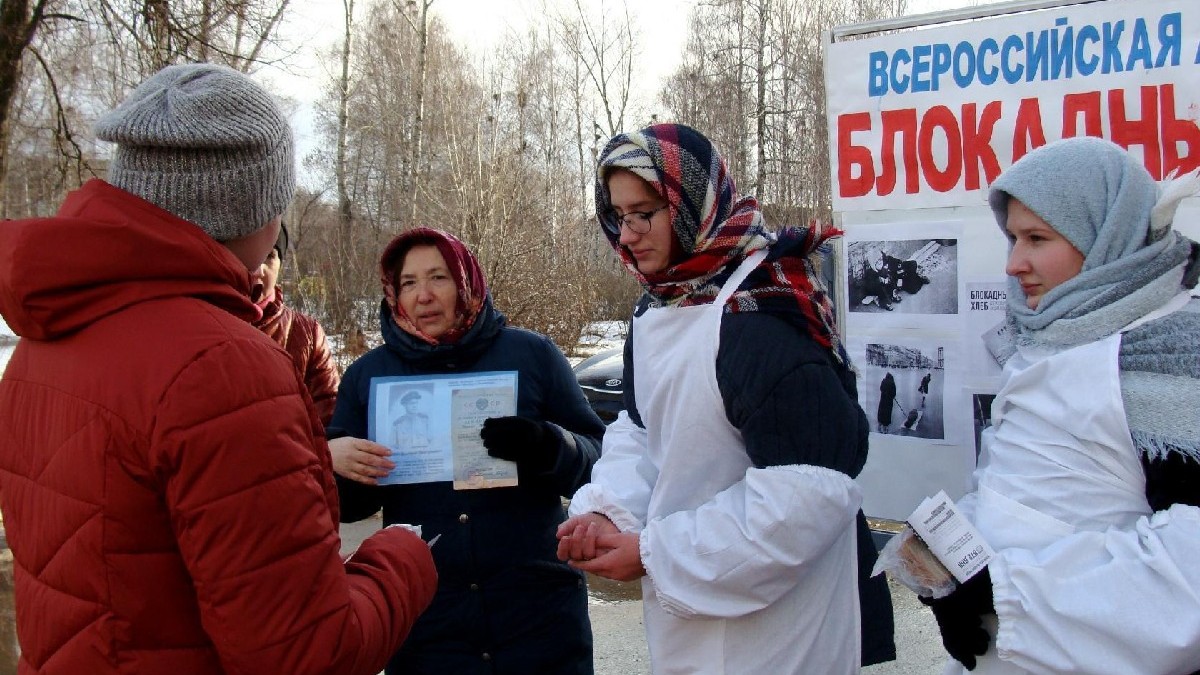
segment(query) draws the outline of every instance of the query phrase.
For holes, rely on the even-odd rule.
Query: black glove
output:
[[[480,433],[484,445],[490,456],[518,463],[519,468],[538,473],[545,472],[553,468],[558,458],[560,434],[547,423],[520,416],[509,416],[486,419]]]
[[[1155,511],[1165,510],[1176,504],[1200,506],[1200,462],[1181,453],[1171,452],[1161,457],[1152,459],[1145,453],[1139,453],[1145,476],[1145,491],[1150,508]]]
[[[973,670],[977,664],[976,657],[986,653],[990,637],[982,622],[983,615],[995,613],[992,592],[992,585],[989,571],[986,567],[947,596],[939,599],[919,597],[920,601],[931,608],[940,629],[943,645],[950,656],[960,662],[968,670]]]

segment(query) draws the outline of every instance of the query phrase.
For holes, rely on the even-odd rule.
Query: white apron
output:
[[[995,550],[1024,549],[1037,553],[1078,532],[1103,532],[1111,528],[1132,530],[1140,519],[1151,514],[1145,495],[1145,476],[1128,426],[1120,388],[1119,353],[1123,332],[1179,308],[1173,301],[1112,336],[1061,351],[1021,346],[1004,367],[1005,381],[993,404],[993,426],[984,432],[979,468],[975,471],[978,484],[972,521]],[[988,617],[992,643],[974,671],[967,671],[952,659],[944,672],[979,675],[1018,674],[1029,672],[999,658],[995,617]],[[1040,597],[1021,598],[1028,613],[1053,612]],[[1095,551],[1100,564],[1107,552]],[[1064,636],[1047,636],[1048,643]]]
[[[724,303],[766,254],[762,251],[743,262],[711,305],[651,309],[634,320],[635,390],[639,412],[646,423],[646,454],[658,471],[648,502],[641,552],[649,574],[643,580],[645,624],[654,673],[759,674],[818,673],[833,675],[855,673],[859,670],[860,648],[855,538],[852,518],[830,547],[791,571],[774,567],[756,571],[745,561],[778,555],[793,564],[791,539],[804,536],[803,520],[825,521],[846,516],[807,508],[802,495],[806,490],[834,492],[852,514],[857,511],[859,497],[852,480],[836,472],[810,467],[753,468],[738,430],[728,422],[715,375]],[[785,554],[771,549],[776,540]],[[669,560],[655,551],[671,551]]]

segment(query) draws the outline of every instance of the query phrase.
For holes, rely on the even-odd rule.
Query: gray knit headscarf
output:
[[[1018,279],[1009,278],[1008,310],[1023,340],[1065,346],[1084,344],[1111,334],[1162,305],[1182,290],[1183,269],[1191,250],[1190,241],[1170,228],[1172,214],[1151,226],[1151,214],[1158,199],[1158,186],[1146,170],[1120,147],[1103,139],[1080,137],[1053,142],[1029,153],[1004,172],[991,186],[989,202],[1001,230],[1006,231],[1009,198],[1019,200],[1086,256],[1080,274],[1045,293],[1036,309],[1029,309]]]
[[[1009,199],[1018,199],[1086,256],[1080,274],[1045,293],[1036,309],[1028,309],[1018,280],[1009,279],[1009,327],[1019,342],[1074,346],[1111,336],[1195,285],[1200,247],[1171,229],[1176,207],[1200,185],[1194,174],[1159,189],[1147,171],[1116,144],[1096,138],[1073,138],[1045,145],[1020,159],[993,184],[988,200],[1000,227],[1005,229]],[[1150,460],[1161,460],[1173,454],[1200,461],[1200,300],[1193,299],[1181,309],[1124,333],[1118,355],[1122,400],[1135,449]],[[1011,341],[992,351],[1003,361],[1016,349]]]
[[[202,63],[166,67],[137,86],[123,103],[100,119],[95,126],[98,138],[118,144],[108,171],[108,182],[198,226],[219,242],[253,234],[285,210],[294,195],[295,181],[293,141],[290,125],[270,95],[247,76],[228,67]]]

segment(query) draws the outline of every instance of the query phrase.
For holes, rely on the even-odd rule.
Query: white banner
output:
[[[1128,148],[1156,178],[1200,164],[1200,0],[1101,0],[844,40],[827,46],[826,75],[835,213],[846,234],[839,259],[843,326],[858,373],[859,398],[872,424],[869,461],[859,477],[867,516],[902,520],[927,496],[943,489],[954,500],[970,489],[981,433],[991,422],[990,406],[1002,373],[983,341],[1004,319],[1007,242],[986,202],[987,186],[1019,157],[1048,142],[1077,135],[1103,136]],[[1199,200],[1189,199],[1176,215],[1175,228],[1194,239],[1200,238]]]
[[[834,209],[841,211],[980,205],[990,182],[1027,151],[1053,140],[1080,135],[1103,136],[1141,155],[1148,170],[1157,180],[1175,170],[1190,170],[1200,165],[1200,4],[1194,0],[1111,0],[997,17],[832,44],[827,51],[826,78]]]

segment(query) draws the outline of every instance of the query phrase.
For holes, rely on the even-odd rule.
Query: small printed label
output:
[[[936,557],[960,583],[964,582],[989,563],[995,553],[974,526],[963,516],[943,490],[936,495],[925,499],[909,517],[908,523]]]

